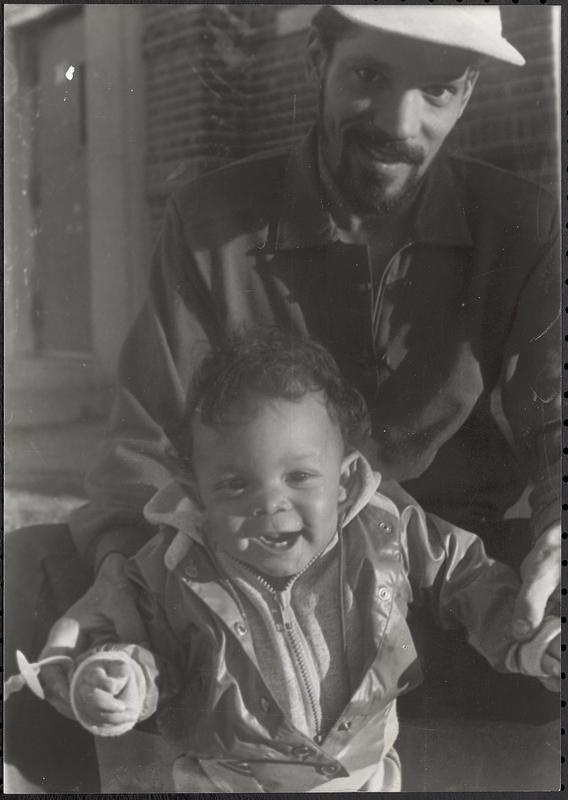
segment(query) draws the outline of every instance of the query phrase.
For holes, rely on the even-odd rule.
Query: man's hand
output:
[[[109,638],[135,643],[141,643],[147,640],[145,628],[136,606],[134,592],[129,582],[124,579],[123,572],[126,558],[118,554],[110,554],[104,560],[90,589],[52,627],[46,644],[41,653],[40,658],[63,654],[75,657],[89,648],[92,643],[92,634],[96,632],[97,637],[104,637],[105,628],[109,633]],[[73,719],[69,698],[69,673],[58,664],[46,666],[40,673],[47,700],[61,713]]]
[[[543,670],[549,677],[540,679],[544,686],[551,691],[560,692],[561,685],[560,682],[561,660],[560,641],[560,635],[557,635],[550,643],[542,660],[542,666]]]
[[[522,585],[516,600],[513,619],[513,634],[517,639],[522,640],[528,637],[542,622],[548,602],[553,599],[560,585],[561,573],[561,525],[557,524],[549,528],[539,537],[534,546],[523,562],[521,568]]]

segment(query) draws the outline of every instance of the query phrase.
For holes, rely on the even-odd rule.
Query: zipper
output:
[[[318,553],[307,563],[301,571],[294,575],[281,591],[276,590],[265,578],[257,574],[253,568],[248,564],[239,560],[239,564],[246,568],[261,586],[267,590],[276,600],[279,606],[283,623],[281,629],[289,641],[303,687],[305,691],[315,730],[314,738],[318,737],[321,731],[322,720],[321,715],[321,710],[316,700],[316,694],[313,687],[317,680],[313,669],[310,677],[309,659],[305,656],[305,649],[295,629],[296,624],[292,615],[291,604],[288,604],[289,611],[287,615],[287,607],[283,598],[286,593],[291,593],[291,587],[309,568],[322,554]]]
[[[263,576],[257,573],[251,565],[233,556],[229,556],[234,560],[237,561],[241,567],[242,567],[252,575],[260,585],[276,597],[282,592],[286,592],[290,590],[292,585],[302,576],[323,553],[329,546],[329,542],[324,549],[312,557],[303,568],[299,572],[292,576],[288,582],[279,593]]]
[[[321,709],[316,701],[316,697],[313,688],[315,678],[310,679],[309,670],[305,656],[305,651],[298,637],[294,626],[294,622],[284,622],[284,628],[296,659],[298,670],[301,677],[312,715],[314,726],[314,734],[317,738],[321,731]]]

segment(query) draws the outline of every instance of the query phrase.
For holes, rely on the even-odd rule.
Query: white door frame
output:
[[[149,247],[150,226],[146,199],[145,78],[142,45],[144,10],[142,5],[85,4],[83,8],[87,72],[86,94],[92,333],[93,351],[90,358],[70,356],[34,356],[29,299],[26,295],[26,277],[36,257],[33,245],[33,215],[29,195],[33,132],[29,93],[22,89],[22,73],[34,28],[70,10],[63,4],[5,5],[5,86],[14,93],[6,108],[5,139],[6,320],[5,325],[6,422],[17,426],[72,422],[84,415],[106,413],[110,400],[112,380],[120,347],[145,292]]]

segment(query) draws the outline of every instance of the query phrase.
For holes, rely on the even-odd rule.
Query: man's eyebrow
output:
[[[467,66],[461,73],[456,75],[455,72],[443,74],[436,76],[431,77],[427,82],[429,84],[448,84],[457,83],[465,80],[467,73]]]
[[[360,67],[372,68],[386,75],[392,74],[393,70],[387,63],[383,62],[376,58],[367,54],[351,56],[345,59],[345,64],[347,68],[355,66]],[[445,84],[456,83],[465,79],[468,68],[467,64],[459,74],[455,74],[461,69],[461,66],[446,72],[431,76],[421,83],[426,85],[437,84]]]
[[[391,70],[388,64],[385,63],[374,57],[367,54],[357,55],[351,56],[345,59],[345,64],[347,67],[354,66],[360,66],[370,67],[388,74]]]

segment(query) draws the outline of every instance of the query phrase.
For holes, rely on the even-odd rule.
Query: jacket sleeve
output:
[[[136,592],[136,604],[146,632],[146,640],[133,643],[121,642],[116,632],[102,620],[100,629],[89,631],[88,656],[95,653],[118,652],[135,661],[143,672],[145,691],[143,720],[154,713],[156,709],[176,696],[180,690],[187,659],[187,647],[173,631],[169,621],[165,600],[169,572],[164,562],[164,556],[174,536],[175,531],[163,527],[157,534],[140,549],[136,555],[128,560],[123,578],[130,583]]]
[[[466,628],[469,642],[498,670],[507,669],[507,656],[514,642],[511,632],[512,612],[519,582],[513,571],[504,565],[491,559],[486,555],[482,541],[476,536],[452,525],[433,515],[426,515],[418,505],[407,505],[402,514],[403,529],[402,544],[413,601],[428,606],[441,627],[452,628],[462,626]]]
[[[552,219],[552,232],[546,233],[540,255],[523,287],[516,306],[516,314],[509,338],[505,355],[502,394],[503,411],[510,427],[518,456],[524,464],[532,486],[531,499],[533,533],[535,538],[560,520],[560,496],[561,410],[560,387],[561,351],[560,246],[555,214]]]
[[[133,555],[155,531],[143,518],[142,510],[149,498],[170,479],[179,466],[171,438],[180,422],[193,369],[207,348],[207,343],[221,328],[206,284],[199,272],[194,256],[186,242],[181,218],[174,200],[169,200],[161,237],[154,255],[147,301],[135,322],[125,343],[119,361],[115,400],[108,427],[95,464],[87,478],[86,486],[89,502],[73,514],[70,521],[73,538],[79,550],[88,561],[98,565],[107,553],[116,551],[128,556]]]

